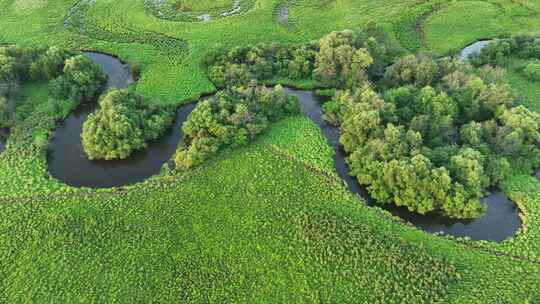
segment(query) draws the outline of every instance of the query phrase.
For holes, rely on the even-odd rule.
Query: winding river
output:
[[[481,202],[487,205],[487,211],[484,216],[471,220],[454,220],[433,214],[422,215],[408,211],[406,208],[393,205],[378,206],[411,223],[422,230],[432,233],[442,233],[454,236],[462,237],[466,236],[474,240],[489,240],[499,242],[515,234],[521,225],[518,208],[508,198],[504,193],[491,189],[491,194],[483,198]],[[350,191],[359,195],[371,206],[375,204],[363,186],[359,185],[356,179],[348,174],[349,169],[345,159],[346,155],[339,143],[339,131],[337,127],[328,124],[322,118],[321,101],[313,92],[290,89],[286,89],[288,93],[298,97],[302,105],[304,114],[320,127],[321,131],[335,152],[334,159],[336,170],[339,176],[345,183]]]
[[[80,136],[83,124],[89,114],[96,109],[97,103],[83,105],[75,110],[67,119],[58,126],[50,143],[51,149],[49,156],[49,171],[52,176],[73,186],[85,186],[97,188],[119,186],[140,182],[159,172],[163,165],[169,161],[174,153],[181,137],[181,126],[196,105],[190,104],[179,107],[174,125],[169,132],[157,140],[150,143],[147,149],[137,152],[126,160],[100,161],[87,160],[83,150]],[[494,191],[481,201],[487,205],[487,212],[483,217],[472,220],[452,220],[432,214],[422,216],[411,212],[404,208],[391,205],[381,207],[413,224],[422,230],[432,233],[442,233],[455,236],[466,236],[476,240],[501,241],[515,234],[521,224],[516,206],[501,192]],[[287,92],[298,97],[301,103],[304,114],[317,124],[335,152],[334,159],[337,173],[351,191],[366,200],[368,204],[375,205],[364,188],[358,184],[355,178],[348,175],[349,170],[345,158],[346,156],[339,143],[339,129],[322,120],[321,101],[313,92],[286,88]],[[134,82],[129,67],[113,57],[107,55],[87,52],[86,55],[92,59],[94,63],[100,65],[109,77],[106,89],[113,87],[125,88]]]
[[[121,186],[143,181],[147,178],[158,173],[174,153],[181,137],[181,123],[186,120],[189,114],[195,106],[194,104],[186,105],[178,109],[175,123],[169,131],[158,139],[150,143],[147,149],[136,152],[126,160],[89,160],[86,156],[83,149],[81,139],[82,126],[88,115],[94,111],[98,106],[97,102],[80,106],[65,120],[57,127],[50,142],[50,152],[48,156],[48,170],[52,176],[70,185],[79,187],[84,186],[98,188]],[[100,66],[108,76],[106,90],[113,87],[124,88],[134,83],[130,68],[115,57],[98,53],[86,52],[85,54],[96,64]]]

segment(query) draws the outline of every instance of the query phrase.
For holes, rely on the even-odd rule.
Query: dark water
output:
[[[49,171],[52,176],[74,186],[103,187],[121,186],[141,181],[159,172],[161,168],[173,155],[181,137],[181,125],[194,108],[194,103],[178,108],[176,120],[172,129],[159,139],[150,143],[147,149],[137,152],[125,160],[99,161],[90,161],[85,157],[80,137],[82,126],[87,116],[97,108],[97,102],[80,107],[58,126],[50,143],[51,151],[49,158]],[[513,235],[521,227],[517,207],[501,192],[494,192],[481,201],[488,206],[485,216],[472,220],[452,220],[432,214],[423,216],[409,211],[405,208],[389,205],[382,206],[387,210],[428,232],[435,233],[440,232],[455,236],[466,236],[476,240],[484,240],[501,241]],[[371,205],[375,204],[364,188],[357,183],[356,179],[348,175],[349,169],[345,160],[346,156],[339,143],[339,129],[323,121],[320,103],[323,101],[310,91],[286,89],[288,93],[299,97],[304,113],[317,124],[335,151],[334,159],[337,173],[351,191],[361,196]],[[86,53],[94,62],[102,67],[109,77],[107,88],[115,87],[120,88],[129,86],[133,81],[130,69],[115,58],[107,55],[92,53]]]
[[[6,146],[7,136],[8,138],[8,131],[5,129],[0,129],[0,153],[1,153],[5,150]]]
[[[164,135],[158,139],[149,143],[149,148],[136,152],[126,160],[92,161],[87,159],[84,152],[80,136],[83,124],[89,114],[97,108],[97,102],[83,105],[78,108],[64,121],[57,127],[50,142],[50,151],[48,159],[48,170],[52,176],[72,186],[84,186],[97,188],[119,186],[140,182],[149,177],[158,173],[162,167],[173,156],[181,136],[181,130],[180,126],[196,105],[191,104],[178,108],[176,120],[173,127]],[[129,67],[121,63],[118,59],[108,55],[93,53],[84,53],[100,66],[108,76],[107,88],[125,88],[134,82]]]
[[[521,225],[517,207],[508,198],[503,192],[494,192],[482,199],[482,203],[487,204],[487,212],[483,217],[472,220],[453,220],[433,214],[425,215],[409,212],[406,208],[389,205],[381,206],[391,213],[404,219],[425,231],[432,233],[442,233],[455,236],[466,236],[476,240],[489,240],[498,242],[514,235]],[[345,153],[339,143],[339,132],[337,128],[325,122],[321,117],[322,113],[320,105],[322,101],[313,92],[287,89],[288,93],[297,96],[302,104],[304,113],[317,124],[328,141],[335,151],[334,160],[338,175],[346,184],[351,191],[359,195],[367,201],[370,206],[375,204],[368,194],[364,187],[358,184],[355,178],[348,175],[349,169],[345,159]]]

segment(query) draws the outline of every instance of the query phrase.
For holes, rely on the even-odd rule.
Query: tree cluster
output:
[[[477,54],[472,55],[470,58],[471,63],[476,66],[479,66],[488,64],[494,66],[501,66],[505,64],[510,56],[516,56],[525,59],[532,59],[530,58],[540,59],[540,40],[534,38],[533,36],[521,35],[506,39],[497,40],[490,43],[486,46]]]
[[[184,143],[176,153],[175,162],[177,168],[190,168],[198,165],[225,146],[242,146],[268,128],[270,123],[278,120],[285,116],[301,112],[297,98],[286,94],[283,88],[279,85],[272,89],[252,83],[243,87],[230,87],[225,90],[206,100],[199,102],[182,127]]]
[[[89,101],[96,98],[106,80],[106,76],[96,64],[95,66],[88,57],[82,55],[78,55],[65,60],[63,67],[63,73],[50,82],[50,90],[53,96],[60,99],[70,99],[79,102]]]
[[[143,97],[127,89],[109,91],[99,102],[100,108],[95,112],[89,115],[83,126],[82,137],[83,148],[90,159],[125,159],[134,151],[145,148],[148,142],[157,138],[171,125],[174,119],[174,112],[171,108],[160,106],[148,101]]]
[[[483,189],[499,184],[508,173],[511,166],[518,166],[530,170],[540,165],[540,150],[539,115],[523,107],[514,105],[514,96],[506,85],[500,81],[501,70],[487,67],[477,71],[461,61],[447,58],[436,61],[427,55],[405,56],[386,70],[384,81],[384,93],[378,94],[368,85],[341,91],[324,108],[326,118],[341,126],[342,131],[341,142],[348,156],[351,172],[361,184],[366,186],[371,196],[380,204],[393,203],[419,213],[437,212],[449,217],[471,218],[479,215],[483,209],[480,200]]]
[[[33,81],[44,81],[49,82],[52,95],[59,99],[71,99],[76,102],[87,100],[96,95],[104,82],[106,77],[97,66],[93,65],[90,60],[82,56],[76,56],[72,53],[55,47],[44,49],[28,49],[11,46],[0,46],[0,128],[10,127],[14,122],[17,107],[22,104],[18,94],[19,88],[24,82]]]
[[[390,42],[382,29],[374,25],[370,25],[364,30],[349,30],[331,33],[317,41],[298,45],[264,44],[247,47],[238,47],[228,50],[219,48],[212,51],[208,54],[205,60],[210,78],[217,87],[221,88],[237,85],[244,85],[254,79],[264,82],[271,82],[278,79],[297,80],[313,80],[321,87],[349,87],[365,81],[368,77],[375,79],[382,77],[385,68],[399,52],[398,48]]]

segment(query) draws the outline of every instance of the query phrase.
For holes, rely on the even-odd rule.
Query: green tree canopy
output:
[[[127,89],[109,91],[99,102],[100,108],[95,112],[89,115],[83,126],[82,139],[84,150],[90,159],[125,159],[134,151],[145,148],[148,142],[159,137],[172,123],[174,119],[174,111],[170,108],[159,106],[154,103],[147,102],[145,98]]]
[[[478,71],[461,62],[449,58],[436,60],[426,55],[406,56],[388,68],[383,81],[383,93],[378,93],[368,84],[337,92],[333,99],[325,107],[325,117],[334,123],[341,125],[342,134],[340,140],[347,153],[352,175],[367,188],[372,197],[381,204],[394,203],[419,213],[437,212],[449,217],[468,218],[477,216],[483,209],[480,199],[485,188],[495,186],[503,180],[512,165],[530,170],[540,165],[540,150],[539,115],[521,106],[515,106],[513,95],[506,84],[499,82],[498,69],[486,68]]]
[[[283,88],[278,85],[272,90],[262,86],[258,86],[255,82],[245,87],[232,87],[220,92],[213,97],[200,102],[190,115],[182,128],[184,136],[184,145],[177,153],[175,159],[177,168],[188,168],[198,165],[220,149],[228,145],[236,146],[243,145],[268,128],[270,123],[278,120],[287,115],[299,113],[300,107],[297,98],[286,94]]]

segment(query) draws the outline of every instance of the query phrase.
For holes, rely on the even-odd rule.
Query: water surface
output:
[[[86,157],[82,144],[81,137],[82,127],[89,114],[97,109],[97,101],[79,107],[65,120],[58,125],[50,142],[50,152],[48,156],[48,170],[52,176],[70,185],[79,187],[84,186],[97,188],[119,186],[140,182],[153,175],[159,173],[162,167],[174,154],[181,136],[181,125],[196,105],[186,105],[178,109],[175,122],[171,129],[158,139],[149,143],[148,148],[136,152],[126,159],[122,160],[90,160]],[[106,88],[125,88],[134,82],[130,68],[115,57],[103,54],[88,52],[84,54],[92,59],[94,63],[98,64],[109,77]]]
[[[9,133],[7,129],[0,129],[0,153],[2,153],[5,149],[6,147],[6,143]]]
[[[481,40],[473,43],[467,46],[460,52],[459,57],[461,59],[465,61],[469,59],[470,56],[480,53],[481,50],[486,46],[494,40]]]

